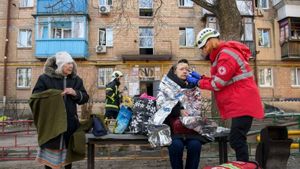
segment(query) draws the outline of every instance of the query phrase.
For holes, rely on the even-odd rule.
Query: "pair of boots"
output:
[[[66,169],[71,169],[72,168],[72,164],[69,164],[63,167]],[[45,166],[45,169],[53,169],[51,167],[47,166]]]

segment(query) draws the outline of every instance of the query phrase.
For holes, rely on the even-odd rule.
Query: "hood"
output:
[[[55,71],[57,68],[56,62],[56,58],[53,56],[54,57],[49,57],[46,61],[44,65],[44,73],[49,76],[51,77],[58,78],[63,78],[64,76],[60,74],[56,73],[56,71]],[[77,73],[77,66],[75,62],[73,62],[74,66],[73,71],[71,75],[68,76],[72,77],[76,77]]]
[[[221,50],[226,48],[232,50],[232,49],[240,53],[241,54],[240,56],[244,58],[247,62],[248,61],[251,55],[251,52],[248,46],[240,42],[236,41],[229,41],[225,42],[221,42],[221,43],[218,48],[213,50],[210,55],[210,59],[213,63],[217,55]]]
[[[174,68],[175,70],[174,66],[172,66],[167,74],[167,78],[168,77],[182,88],[193,88],[194,86],[190,84],[188,84],[187,85],[186,80],[183,80],[177,77],[177,76],[174,72]]]

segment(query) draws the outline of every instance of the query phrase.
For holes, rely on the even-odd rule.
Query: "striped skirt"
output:
[[[63,149],[56,150],[52,149],[44,148],[43,149],[39,149],[38,152],[36,159],[36,161],[37,161],[42,164],[50,167],[53,169],[59,169],[64,166],[70,164],[65,162],[67,153],[67,149],[63,148]]]

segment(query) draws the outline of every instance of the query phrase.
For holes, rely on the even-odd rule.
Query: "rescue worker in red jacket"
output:
[[[216,103],[222,119],[231,119],[231,129],[229,137],[230,146],[235,150],[237,160],[247,162],[249,159],[247,141],[247,134],[251,127],[253,118],[262,119],[264,116],[263,108],[257,85],[254,80],[253,73],[249,65],[248,61],[251,54],[250,49],[245,45],[236,41],[230,41],[224,42],[219,39],[220,33],[211,28],[205,28],[198,33],[196,41],[198,48],[202,50],[202,55],[211,61],[211,77],[202,76],[196,72],[191,72],[187,79],[188,82],[198,86],[202,89],[210,90],[214,92]]]

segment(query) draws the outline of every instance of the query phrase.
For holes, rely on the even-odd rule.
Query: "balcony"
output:
[[[88,14],[88,4],[87,0],[62,0],[64,1],[58,0],[37,0],[37,15],[47,15],[52,14],[50,15],[57,14]]]
[[[281,47],[281,56],[282,60],[300,60],[300,41],[287,41],[289,42],[284,42],[282,46]]]
[[[83,39],[39,39],[41,40],[36,40],[35,44],[36,46],[35,55],[36,57],[41,59],[44,58],[48,58],[49,56],[53,56],[56,52],[61,51],[66,51],[70,53],[73,58],[84,59],[88,57],[88,44],[87,40]]]

